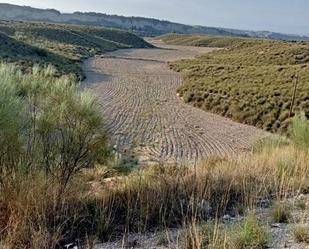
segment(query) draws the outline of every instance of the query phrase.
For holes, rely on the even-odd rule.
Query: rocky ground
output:
[[[168,67],[166,62],[186,58],[191,58],[212,51],[212,48],[201,48],[181,46],[169,46],[158,43],[159,49],[135,49],[121,50],[89,60],[83,65],[87,76],[84,86],[92,90],[98,97],[111,141],[116,151],[130,159],[138,158],[141,163],[176,161],[181,162],[196,162],[212,155],[219,156],[224,156],[238,153],[248,149],[252,143],[262,132],[252,127],[236,123],[217,115],[211,114],[185,104],[176,96],[176,90],[181,84],[182,78],[180,74],[171,71]]]
[[[254,211],[256,215],[265,228],[269,235],[269,239],[268,248],[273,249],[281,249],[285,248],[294,249],[309,249],[309,243],[299,243],[295,240],[293,232],[295,227],[299,225],[309,224],[309,195],[306,196],[302,195],[297,197],[286,200],[285,202],[291,211],[291,217],[288,223],[274,223],[271,213],[272,211],[271,206],[267,205],[263,207],[259,208]],[[129,234],[128,236],[113,242],[101,244],[96,246],[95,249],[120,249],[124,248],[149,249],[183,249],[183,242],[185,235],[185,229],[175,229],[173,230],[169,230],[145,234]],[[225,215],[220,222],[226,225],[237,224],[243,220],[243,216],[233,217],[229,215]]]

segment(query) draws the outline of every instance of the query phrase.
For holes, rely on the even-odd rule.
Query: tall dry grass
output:
[[[143,231],[156,227],[171,227],[183,224],[193,219],[205,219],[213,217],[219,217],[225,214],[235,214],[241,210],[252,208],[266,200],[280,199],[309,191],[309,168],[308,161],[309,157],[307,152],[299,149],[292,144],[284,147],[268,149],[255,154],[246,155],[236,159],[215,159],[206,161],[194,168],[173,166],[161,166],[149,167],[132,174],[109,187],[105,186],[101,193],[101,197],[104,202],[113,203],[110,207],[113,227],[120,225],[132,231]]]

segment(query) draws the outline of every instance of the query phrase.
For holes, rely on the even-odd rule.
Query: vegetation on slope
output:
[[[271,132],[285,132],[293,114],[302,111],[309,117],[309,43],[303,42],[282,42],[266,40],[240,39],[230,38],[231,39],[222,38],[213,43],[209,43],[209,38],[205,37],[205,42],[201,42],[200,37],[186,41],[182,35],[178,38],[168,39],[169,42],[185,44],[189,45],[196,42],[203,44],[213,46],[220,44],[225,48],[205,55],[193,60],[184,60],[170,64],[172,69],[184,73],[185,77],[184,84],[179,88],[178,92],[184,101],[202,109],[213,112],[240,122],[259,127]],[[296,81],[298,81],[293,111],[290,116],[291,105]]]
[[[40,23],[22,22],[0,21],[0,59],[6,62],[12,62],[16,63],[24,68],[30,68],[35,64],[47,65],[51,64],[56,67],[60,74],[72,73],[81,76],[80,62],[84,59],[94,55],[123,48],[130,48],[134,47],[138,48],[151,46],[142,39],[128,32],[114,29],[109,29],[87,26],[67,25]]]
[[[250,38],[246,38],[227,36],[214,36],[208,35],[210,36],[202,35],[184,35],[172,33],[161,36],[155,38],[159,39],[166,43],[166,44],[175,45],[195,46],[202,47],[211,47],[222,48],[230,46],[239,44],[241,42],[245,41],[250,40]]]

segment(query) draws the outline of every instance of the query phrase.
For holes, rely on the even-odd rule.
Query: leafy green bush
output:
[[[14,83],[14,73],[12,77],[10,75],[15,71],[11,68],[6,68],[0,65],[0,118],[0,145],[0,183],[2,183],[7,176],[11,174],[15,166],[14,157],[19,154],[21,149],[21,145],[20,132],[22,128],[22,112],[23,106],[22,101],[16,94],[16,87]]]
[[[55,68],[51,66],[45,68],[33,67],[30,74],[24,74],[12,65],[0,64],[0,175],[0,248],[55,248],[67,239],[71,240],[76,238],[99,233],[105,226],[99,222],[104,220],[105,214],[98,206],[93,203],[93,199],[85,197],[80,193],[85,186],[75,182],[71,179],[79,180],[79,176],[83,169],[90,168],[96,163],[103,163],[107,158],[108,152],[101,114],[95,99],[87,92],[81,91],[75,83],[75,78],[67,76],[55,77]]]
[[[0,107],[1,123],[0,140],[4,146],[1,146],[0,161],[2,172],[2,177],[14,170],[21,169],[25,172],[32,172],[37,169],[43,170],[46,174],[50,174],[56,177],[64,188],[73,175],[83,168],[91,167],[97,160],[102,160],[106,154],[106,139],[103,131],[101,115],[94,98],[88,93],[79,91],[73,79],[69,77],[54,78],[55,69],[51,67],[44,68],[34,67],[31,74],[24,75],[14,67],[2,64],[0,68],[0,86],[2,90],[0,94]]]

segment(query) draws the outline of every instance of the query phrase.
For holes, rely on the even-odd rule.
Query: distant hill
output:
[[[11,20],[17,20],[40,21],[61,23],[95,25],[123,29],[131,31],[142,36],[155,36],[173,32],[183,34],[206,34],[213,35],[236,36],[250,37],[265,38],[285,40],[309,40],[309,37],[296,35],[291,35],[265,31],[250,31],[231,29],[219,28],[200,26],[192,26],[149,18],[135,17],[128,17],[89,12],[89,13],[76,12],[69,14],[65,14],[53,9],[39,9],[30,7],[7,4],[0,4],[0,19]]]

